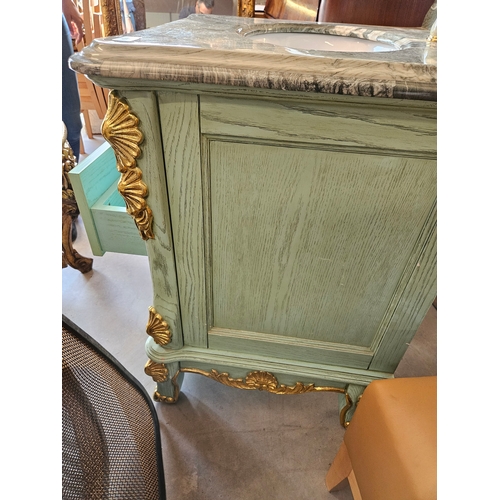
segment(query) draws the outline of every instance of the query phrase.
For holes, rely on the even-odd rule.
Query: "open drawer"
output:
[[[116,166],[116,160],[114,152],[109,143],[105,143],[97,149],[69,172],[69,176],[82,219],[87,233],[93,254],[100,257],[106,252],[111,252],[142,255],[147,255],[145,242],[141,238],[138,230],[133,219],[126,211],[125,202],[117,190],[117,186],[120,176]]]

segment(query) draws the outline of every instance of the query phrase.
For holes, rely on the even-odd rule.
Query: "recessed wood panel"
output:
[[[435,164],[432,160],[326,151],[304,148],[245,144],[212,140],[209,144],[211,253],[212,265],[212,310],[214,327],[266,333],[352,345],[370,347],[394,294],[435,199]]]

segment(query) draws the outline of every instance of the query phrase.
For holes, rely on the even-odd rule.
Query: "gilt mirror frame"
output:
[[[119,0],[100,0],[100,3],[103,21],[104,31],[104,36],[114,36],[118,35],[123,34],[123,30],[121,18],[121,14]]]

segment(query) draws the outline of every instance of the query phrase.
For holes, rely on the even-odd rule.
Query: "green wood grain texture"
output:
[[[144,137],[141,147],[141,154],[137,160],[137,166],[142,170],[143,180],[148,187],[148,193],[147,202],[153,213],[153,232],[155,237],[146,241],[147,253],[149,259],[153,290],[152,304],[156,310],[169,325],[172,333],[171,343],[161,349],[174,349],[182,347],[183,339],[182,322],[180,312],[174,253],[171,231],[169,207],[166,195],[166,181],[163,167],[164,161],[161,146],[161,135],[159,123],[158,106],[155,93],[146,91],[128,91],[120,92],[120,96],[125,98],[130,106],[132,111],[139,119],[139,127]],[[145,328],[149,311],[145,311]]]
[[[202,185],[200,161],[200,139],[197,95],[158,92],[158,99],[161,118],[161,128],[171,218],[179,287],[184,339],[184,345],[207,347],[207,323],[205,281],[202,199]]]
[[[97,256],[102,256],[106,251],[101,244],[98,230],[95,223],[91,208],[110,187],[116,184],[120,175],[116,168],[116,160],[113,149],[108,143],[104,143],[81,162],[74,167],[69,173],[69,177],[86,231],[93,254]]]
[[[425,232],[423,236],[429,236],[417,260],[412,273],[407,282],[396,309],[375,352],[374,358],[370,366],[370,370],[394,372],[423,319],[437,294],[437,278],[436,274],[437,262],[437,225],[435,221],[435,206],[430,218],[432,222],[431,231]]]
[[[169,85],[180,91],[173,92],[167,88],[155,94],[146,90],[122,91],[139,119],[145,139],[139,164],[150,191],[148,202],[153,211],[155,239],[147,242],[154,293],[154,305],[174,329],[173,350],[159,346],[149,337],[145,350],[152,361],[182,366],[229,371],[231,377],[242,377],[251,370],[270,371],[288,386],[298,381],[351,388],[358,395],[371,380],[390,378],[435,295],[436,108],[435,104],[347,97],[343,96],[287,99],[275,92],[230,89],[231,97],[223,97],[223,88]]]
[[[215,327],[283,335],[369,348],[397,285],[435,198],[435,171],[430,160],[300,149],[213,141],[210,146],[212,246],[213,250],[213,303]]]
[[[300,143],[310,143],[338,149],[342,147],[352,151],[361,148],[364,154],[385,154],[388,149],[392,155],[400,155],[436,158],[436,110],[427,106],[417,107],[407,105],[405,101],[400,101],[400,107],[388,106],[376,99],[372,99],[369,105],[366,100],[357,105],[353,102],[315,103],[297,101],[260,102],[248,99],[227,98],[202,96],[200,108],[202,132],[207,135],[219,135],[227,138],[236,137],[247,137],[254,143],[258,141],[289,142],[296,143],[296,147],[300,147]]]
[[[102,248],[107,252],[113,252],[137,255],[147,255],[145,242],[141,238],[134,221],[131,216],[127,213],[125,206],[125,202],[117,190],[117,181],[115,181],[94,204],[91,208],[92,215]]]
[[[211,349],[239,352],[251,352],[255,354],[264,355],[278,358],[282,357],[286,359],[321,363],[326,364],[359,368],[368,368],[374,352],[366,348],[307,339],[296,338],[282,335],[240,331],[218,328],[211,328],[208,333],[208,342]]]

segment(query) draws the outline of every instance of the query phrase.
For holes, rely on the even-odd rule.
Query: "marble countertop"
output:
[[[184,19],[126,35],[97,39],[82,51],[70,57],[70,67],[100,84],[103,79],[126,79],[128,85],[135,80],[213,84],[226,86],[360,96],[412,99],[435,101],[437,94],[437,43],[429,41],[429,29],[395,28],[259,19],[209,15],[192,15]],[[317,50],[291,51],[286,47],[253,41],[249,34],[277,32],[309,32],[354,37],[391,44],[399,49],[386,52],[332,52]]]

